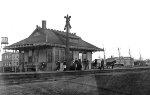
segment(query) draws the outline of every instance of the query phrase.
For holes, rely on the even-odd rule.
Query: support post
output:
[[[3,73],[5,71],[5,67],[3,65]]]
[[[15,73],[16,71],[16,65],[15,67]]]
[[[53,47],[52,50],[52,69],[54,72],[55,68],[55,55],[56,47]]]

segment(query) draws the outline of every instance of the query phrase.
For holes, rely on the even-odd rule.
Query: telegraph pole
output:
[[[69,59],[70,61],[70,56],[69,43],[69,38],[68,33],[69,33],[71,28],[70,21],[71,16],[68,16],[68,13],[67,16],[63,17],[66,19],[66,24],[64,30],[66,30],[66,44],[65,55],[66,65],[66,69],[69,70],[70,68],[70,62]]]
[[[132,62],[132,58],[130,48],[129,49],[129,53],[130,61],[130,65],[133,66]]]
[[[131,59],[131,52],[129,48],[129,56]]]
[[[104,54],[104,64],[106,64],[106,57],[105,50],[106,50],[103,46]]]
[[[105,49],[103,44],[102,44],[104,57],[104,64],[106,64],[106,54],[105,53],[106,49]]]
[[[119,64],[121,64],[121,62],[120,55],[121,57],[120,52],[120,48],[118,48],[119,58]]]
[[[143,59],[140,51],[139,53],[140,57],[139,60],[142,61]]]

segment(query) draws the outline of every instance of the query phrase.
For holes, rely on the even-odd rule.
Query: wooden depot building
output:
[[[46,22],[44,19],[42,22],[42,27],[38,26],[36,26],[36,28],[29,37],[13,44],[5,47],[5,49],[14,50],[18,50],[19,52],[19,56],[20,60],[19,65],[20,63],[20,71],[27,71],[27,69],[35,69],[35,71],[39,71],[44,69],[44,71],[54,71],[56,68],[56,62],[58,61],[63,62],[65,59],[66,38],[66,32],[50,29],[46,28]],[[97,47],[81,39],[82,38],[78,36],[74,33],[69,33],[68,36],[69,38],[70,60],[81,59],[81,61],[84,59],[86,59],[92,62],[92,52],[99,51],[103,51],[103,49]],[[91,65],[89,63],[89,69],[91,69]]]

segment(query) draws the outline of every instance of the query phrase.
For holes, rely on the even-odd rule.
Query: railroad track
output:
[[[106,74],[111,74],[113,72],[135,72],[141,70],[150,70],[150,68],[125,68],[123,69],[111,69],[99,70],[95,70],[79,71],[73,71],[57,72],[33,72],[17,73],[5,73],[4,75],[4,73],[0,75],[0,85],[13,85],[27,83],[39,82],[52,81],[56,81],[60,79],[61,78],[63,80],[68,80],[66,81],[73,79],[84,76],[84,75],[91,74],[103,74],[101,75]]]
[[[99,90],[97,91],[109,92],[119,95],[132,95],[126,92],[123,92],[119,91],[106,88],[99,86],[92,85],[84,83],[81,83],[77,81],[71,81],[73,80],[81,77],[81,78],[87,75],[87,74],[90,75],[94,75],[96,74],[101,75],[110,74],[111,76],[111,73],[121,73],[134,72],[136,73],[138,71],[150,70],[150,68],[126,68],[128,69],[124,68],[126,69],[116,69],[110,70],[112,69],[101,70],[81,71],[69,72],[71,71],[63,72],[57,72],[53,73],[49,72],[45,72],[41,73],[43,72],[37,73],[33,72],[27,73],[17,73],[15,74],[13,73],[0,75],[2,81],[0,81],[0,86],[15,85],[25,84],[30,83],[43,82],[47,82],[60,81],[70,83],[81,85],[87,86],[89,87],[96,88]],[[21,76],[25,76],[26,77],[21,77]],[[1,77],[4,76],[4,78]],[[16,77],[19,76],[18,78]]]

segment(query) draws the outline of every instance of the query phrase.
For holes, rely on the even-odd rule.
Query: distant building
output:
[[[0,61],[2,61],[2,54],[7,51],[3,48],[6,46],[8,46],[8,37],[1,37],[1,42],[0,55]]]
[[[38,26],[36,28],[29,37],[20,41],[9,46],[5,47],[5,49],[18,50],[19,50],[20,58],[20,68],[21,72],[23,70],[27,71],[30,67],[30,69],[34,69],[37,71],[41,70],[41,68],[44,70],[50,71],[54,71],[56,68],[56,62],[58,61],[62,62],[61,63],[65,61],[65,57],[66,39],[66,32],[51,29],[47,29],[46,26],[46,21],[42,21],[42,28]],[[90,61],[91,64],[92,60],[92,52],[99,51],[103,51],[103,49],[97,47],[81,39],[80,37],[73,33],[69,33],[69,42],[70,56],[69,60],[81,59],[82,62],[85,59]],[[88,64],[90,70],[91,69],[91,65],[90,63],[89,65]],[[83,63],[82,65],[84,66]]]
[[[2,54],[2,59],[3,67],[11,67],[12,63],[11,61],[12,57],[11,56],[11,52],[7,52]]]
[[[130,57],[114,57],[106,59],[106,63],[107,61],[110,62],[114,60],[116,60],[116,63],[114,64],[123,64],[125,66],[133,66],[134,64],[134,59]]]
[[[116,61],[116,64],[123,64],[125,66],[133,66],[134,64],[134,58],[128,57],[122,57],[118,58],[120,57],[115,57]]]
[[[17,53],[13,52],[6,52],[2,54],[2,65],[1,65],[3,69],[3,71],[7,70],[12,71],[16,71],[17,68],[19,68],[19,53],[15,52]]]
[[[135,66],[144,66],[148,65],[146,61],[144,60],[135,60],[134,63]]]
[[[150,59],[147,59],[146,61],[146,65],[150,65]]]

